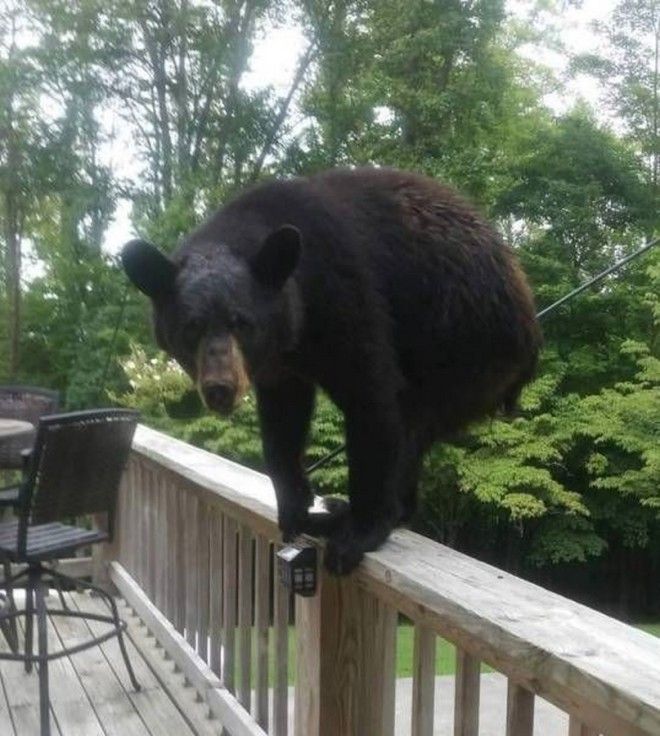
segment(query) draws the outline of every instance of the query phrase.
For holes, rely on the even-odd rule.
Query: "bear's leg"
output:
[[[312,501],[313,495],[302,466],[302,460],[314,405],[315,390],[314,385],[296,377],[288,376],[275,385],[266,387],[257,386],[257,402],[266,467],[275,489],[278,507],[278,520],[284,541],[291,541],[305,529],[308,517],[308,508]]]
[[[404,524],[408,523],[414,515],[417,509],[417,502],[418,486],[422,463],[423,456],[415,441],[407,451],[407,455],[402,465],[400,492],[400,512],[399,523]]]
[[[406,524],[412,519],[417,510],[418,488],[424,456],[432,444],[432,430],[430,426],[426,426],[418,417],[413,417],[407,420],[407,439],[405,447],[405,454],[401,461],[400,500],[401,511],[399,523]]]
[[[377,549],[387,538],[400,517],[399,487],[403,442],[403,430],[395,400],[387,402],[382,395],[371,394],[371,398],[363,395],[355,405],[347,407],[345,412],[349,479],[350,512],[341,521],[338,527],[331,535],[326,548],[325,564],[330,571],[338,575],[350,573],[360,562],[365,552]]]

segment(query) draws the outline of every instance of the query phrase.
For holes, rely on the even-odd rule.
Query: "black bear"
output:
[[[280,527],[286,541],[303,532],[327,534],[326,566],[337,574],[349,573],[365,554],[384,542],[395,525],[411,517],[422,457],[434,440],[448,439],[471,422],[514,404],[521,389],[533,374],[541,339],[531,292],[514,256],[494,229],[453,191],[426,177],[389,169],[332,170],[315,176],[259,184],[221,209],[183,242],[171,259],[144,241],[130,241],[121,256],[130,280],[153,300],[156,341],[188,371],[210,409],[227,415],[252,383],[256,394],[266,466],[276,491]],[[349,473],[349,503],[319,524],[308,510],[311,493],[302,462],[317,386],[321,386],[344,413]]]

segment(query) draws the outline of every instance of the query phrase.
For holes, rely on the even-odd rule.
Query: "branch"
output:
[[[197,111],[195,117],[197,121],[194,135],[191,131],[191,140],[194,136],[195,141],[191,157],[190,170],[194,172],[198,167],[202,144],[208,125],[209,114],[214,97],[213,93],[215,88],[220,67],[220,60],[216,58],[216,62],[212,66],[210,72],[205,81],[198,97],[199,101],[205,94],[205,99],[201,111]]]
[[[315,41],[313,41],[302,56],[288,92],[281,104],[279,110],[272,127],[267,135],[261,150],[249,178],[249,182],[252,183],[259,177],[266,158],[271,149],[278,134],[287,116],[292,100],[302,81],[310,65],[318,53],[318,47]]]
[[[226,92],[224,101],[225,111],[223,130],[221,130],[214,185],[218,182],[224,166],[230,127],[234,119],[235,115],[240,79],[244,72],[246,63],[245,50],[247,37],[251,30],[251,26],[256,6],[254,0],[242,0],[235,6],[235,11],[229,21],[229,31],[228,38],[234,39],[234,46],[230,50],[231,59],[229,76],[226,83]],[[244,12],[241,18],[241,12],[244,8]]]

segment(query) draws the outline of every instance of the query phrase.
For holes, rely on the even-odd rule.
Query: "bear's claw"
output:
[[[367,528],[357,528],[351,516],[346,516],[341,525],[331,536],[326,546],[324,562],[326,569],[331,573],[339,576],[349,574],[359,565],[365,553],[376,549],[385,542],[392,528],[392,524],[384,519],[374,519]]]

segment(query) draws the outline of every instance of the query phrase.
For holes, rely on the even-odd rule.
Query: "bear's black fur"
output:
[[[468,424],[502,408],[512,408],[521,389],[533,374],[541,339],[531,293],[514,256],[493,228],[454,192],[423,176],[387,169],[333,170],[316,176],[261,184],[228,204],[185,240],[171,260],[143,241],[133,241],[124,248],[123,261],[130,278],[153,299],[157,340],[198,382],[208,404],[222,412],[230,411],[246,375],[255,386],[266,466],[276,489],[281,530],[287,540],[301,532],[318,532],[307,510],[312,495],[301,463],[313,408],[316,385],[322,387],[345,414],[350,508],[330,520],[325,564],[333,571],[345,574],[358,564],[364,552],[379,547],[396,524],[412,515],[422,457],[434,440],[449,438]]]

